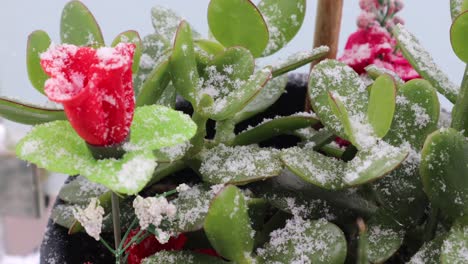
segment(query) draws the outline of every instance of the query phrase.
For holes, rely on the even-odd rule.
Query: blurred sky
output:
[[[0,95],[15,97],[21,97],[28,101],[39,103],[45,102],[45,97],[35,91],[29,83],[26,70],[25,57],[26,43],[28,34],[37,29],[42,29],[47,31],[55,43],[59,43],[59,22],[62,8],[67,1],[61,0],[4,0],[0,12],[0,35],[2,39],[0,43]],[[118,33],[130,29],[135,29],[143,36],[153,31],[150,18],[150,8],[155,5],[162,5],[174,9],[185,18],[200,32],[207,32],[206,10],[209,0],[103,0],[82,0],[95,16],[101,27],[108,44]],[[399,14],[405,19],[407,28],[416,35],[433,56],[435,60],[454,82],[460,83],[464,68],[463,64],[456,58],[451,49],[449,38],[449,30],[451,21],[449,11],[449,0],[430,0],[418,1],[405,1],[405,9]],[[307,0],[307,10],[306,19],[301,30],[292,42],[280,52],[279,57],[285,57],[292,52],[310,49],[313,37],[316,6],[317,0]],[[345,0],[340,41],[340,55],[348,35],[356,30],[355,20],[359,13],[358,0]]]

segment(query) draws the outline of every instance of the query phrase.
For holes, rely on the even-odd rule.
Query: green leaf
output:
[[[288,170],[284,170],[280,175],[271,179],[249,185],[257,197],[262,197],[266,199],[275,207],[291,214],[299,214],[302,216],[310,218],[343,219],[353,219],[356,214],[362,216],[371,216],[376,212],[377,206],[371,202],[365,199],[357,192],[350,190],[330,191],[303,180]]]
[[[139,68],[140,59],[142,54],[142,41],[138,32],[133,30],[129,30],[119,34],[113,41],[111,45],[113,47],[120,43],[131,43],[135,44],[135,50],[133,60],[132,71],[134,75],[138,72]]]
[[[60,34],[62,43],[73,44],[79,46],[90,46],[97,47],[104,46],[104,39],[101,30],[94,17],[86,6],[81,1],[73,0],[66,4],[62,12],[60,30]]]
[[[242,132],[235,137],[234,141],[234,145],[248,145],[254,143],[263,141],[274,137],[280,135],[288,133],[298,129],[309,127],[318,123],[319,121],[312,116],[305,113],[303,115],[299,114],[283,117],[279,117],[272,120],[267,120],[255,127]]]
[[[365,67],[366,72],[369,76],[370,77],[375,80],[376,79],[380,76],[386,74],[391,76],[396,83],[396,84],[398,87],[404,84],[405,83],[395,72],[382,67],[380,67],[374,64],[372,64]]]
[[[151,9],[152,23],[156,33],[159,34],[167,40],[172,40],[177,31],[178,26],[183,19],[180,16],[170,9],[162,6],[155,6]],[[199,33],[193,32],[195,37],[199,38]]]
[[[182,21],[179,26],[175,39],[172,54],[170,60],[170,69],[172,78],[172,82],[178,92],[187,100],[195,106],[197,105],[196,90],[199,79],[196,60],[195,59],[195,55],[191,29],[188,23],[184,21]]]
[[[136,99],[136,105],[138,106],[151,105],[156,103],[161,97],[161,96],[167,87],[169,83],[171,78],[169,72],[169,59],[166,59],[158,64],[148,75],[143,83],[141,87],[138,95]]]
[[[419,250],[410,260],[407,264],[422,264],[420,263],[429,264],[440,264],[441,246],[446,237],[446,235],[440,235],[434,239],[430,241],[425,243]]]
[[[286,73],[292,71],[309,63],[313,61],[321,58],[325,56],[329,52],[329,48],[325,46],[321,46],[310,51],[303,52],[299,52],[290,56],[286,60],[279,63],[273,66],[273,77],[276,77]]]
[[[419,151],[428,135],[437,129],[437,124],[439,119],[440,107],[436,91],[428,81],[420,79],[416,79],[408,82],[398,90],[396,100],[396,109],[391,128],[385,138],[389,142],[394,145],[399,145],[408,142],[414,149]]]
[[[348,112],[349,116],[357,116],[361,115],[367,111],[368,94],[365,86],[356,72],[351,68],[340,62],[332,60],[324,60],[313,68],[310,75],[309,86],[309,90],[311,102],[314,111],[325,126],[331,131],[343,138],[347,138],[342,124],[339,119],[332,111],[329,101],[329,92],[333,92],[334,97],[339,96]]]
[[[304,180],[325,189],[334,190],[338,190],[347,187],[361,185],[375,180],[382,177],[396,168],[405,159],[408,154],[406,150],[394,147],[382,141],[378,144],[369,149],[359,151],[354,159],[346,163],[340,160],[330,157],[325,156],[312,150],[313,146],[307,146],[303,149],[296,147],[288,149],[282,151],[281,157],[286,167]]]
[[[164,106],[175,109],[177,96],[177,93],[174,86],[173,87],[171,81],[161,95],[156,104]]]
[[[440,260],[442,264],[461,264],[466,263],[467,259],[466,252],[468,252],[468,226],[460,226],[456,225],[451,228],[447,238],[444,241],[441,249]]]
[[[135,94],[139,95],[138,94],[141,89],[142,85],[148,77],[148,76],[161,61],[165,60],[165,57],[169,55],[170,45],[169,41],[165,39],[165,38],[158,34],[151,34],[146,36],[142,40],[142,53],[139,64],[139,69],[134,78],[134,86]]]
[[[282,165],[278,156],[278,151],[274,149],[262,148],[253,145],[247,146],[241,146],[231,147],[223,145],[219,145],[211,149],[205,150],[199,154],[202,161],[200,172],[204,181],[215,184],[224,183],[237,184],[241,185],[256,181],[262,180],[279,175],[282,169]]]
[[[107,188],[102,185],[92,182],[91,182],[82,176],[78,176],[70,182],[63,185],[59,192],[58,197],[64,201],[71,204],[75,204],[88,205],[91,198],[98,197],[109,191]]]
[[[211,55],[213,55],[215,56],[225,51],[225,47],[219,43],[215,41],[204,39],[197,39],[199,40],[195,40],[195,45],[202,50]]]
[[[59,204],[52,209],[51,215],[50,217],[55,224],[59,225],[68,229],[72,228],[77,222],[73,215],[74,205],[64,204]]]
[[[399,24],[393,28],[393,33],[404,56],[421,76],[432,84],[437,90],[440,93],[453,103],[455,103],[459,89],[456,85],[452,83],[444,72],[436,65],[431,56],[421,45],[414,35],[407,31],[405,27]]]
[[[344,186],[342,177],[345,169],[346,164],[342,161],[337,159],[325,156],[309,148],[304,149],[297,147],[282,150],[281,158],[287,168],[305,181],[325,189],[332,190],[342,189]]]
[[[234,117],[235,122],[238,123],[251,117],[258,113],[265,111],[265,110],[276,102],[285,91],[288,80],[288,76],[286,74],[277,77],[270,80],[262,90],[257,94],[253,100],[244,107],[241,111],[237,113]]]
[[[150,151],[146,151],[144,152],[128,152],[120,159],[105,159],[95,161],[93,165],[80,168],[81,175],[92,181],[103,185],[113,191],[118,193],[132,195],[136,194],[143,189],[150,180],[157,165],[154,154]]]
[[[67,118],[63,110],[54,108],[48,108],[18,101],[0,96],[0,116],[6,119],[19,123],[30,125],[35,125],[49,122],[57,120],[66,120]]]
[[[461,215],[468,213],[468,153],[468,144],[466,138],[457,131],[453,129],[442,129],[429,135],[424,144],[421,161],[420,171],[425,191],[432,203],[450,218],[454,219]]]
[[[203,228],[204,223],[211,201],[217,193],[218,189],[202,184],[192,186],[189,190],[179,193],[178,197],[172,202],[177,208],[177,212],[175,220],[171,223],[173,224],[172,228],[177,232],[191,232],[199,230]]]
[[[191,144],[190,145],[188,140],[186,142],[172,146],[166,147],[161,148],[153,152],[155,153],[156,159],[159,163],[168,163],[172,162],[177,161],[185,157],[185,155],[190,148]]]
[[[124,144],[124,149],[128,151],[141,150],[154,150],[179,144],[185,142],[195,135],[196,130],[196,126],[190,118],[189,116],[182,113],[163,106],[154,105],[148,106],[138,107],[135,111],[133,122],[131,127],[130,142]]]
[[[297,33],[301,27],[303,22],[306,10],[306,0],[290,1],[292,0],[263,0],[258,4],[258,8],[263,16],[267,25],[269,33],[269,42],[262,56],[267,56],[274,53],[284,47]]]
[[[224,188],[214,199],[211,204],[205,220],[204,227],[205,232],[212,246],[219,254],[227,259],[242,263],[251,263],[245,262],[248,258],[248,254],[253,251],[254,244],[253,235],[254,231],[251,228],[247,205],[243,193],[236,187],[231,185]]]
[[[378,138],[383,138],[387,133],[390,129],[395,111],[396,97],[397,92],[395,82],[391,76],[384,74],[377,78],[373,84],[371,89],[368,110],[367,114],[369,123],[373,128],[375,133]]]
[[[16,153],[19,158],[35,164],[39,167],[44,168],[50,171],[72,175],[79,174],[83,167],[92,166],[95,162],[85,143],[76,133],[68,121],[56,121],[36,126],[19,142],[16,148]]]
[[[401,226],[392,219],[386,216],[381,213],[377,213],[368,223],[368,229],[367,233],[368,247],[367,253],[368,259],[371,263],[383,263],[392,256],[393,256],[403,243],[405,233]]]
[[[465,136],[468,136],[468,65],[465,69],[465,71],[459,95],[455,104],[452,110],[452,114],[451,127],[459,131],[463,131]]]
[[[195,264],[219,264],[228,263],[217,257],[215,257],[205,254],[197,253],[189,251],[160,251],[153,255],[142,260],[141,264],[172,264],[176,263]]]
[[[28,35],[27,52],[26,56],[27,60],[27,66],[28,76],[31,83],[35,89],[44,95],[44,86],[45,82],[49,77],[44,71],[40,63],[40,54],[46,51],[49,47],[51,43],[51,40],[48,34],[44,31],[40,30],[37,30]]]
[[[249,0],[239,0],[235,1],[227,0],[211,0],[208,9],[208,22],[210,30],[214,37],[223,45],[227,47],[238,46],[242,46],[250,50],[255,57],[259,57],[267,46],[269,39],[269,33],[265,22],[257,7]],[[225,22],[229,20],[229,24]]]
[[[460,59],[466,63],[468,62],[468,50],[467,46],[468,40],[468,11],[465,11],[458,16],[453,22],[450,30],[450,34],[451,44],[453,49],[455,53]]]
[[[338,117],[344,129],[344,131],[349,141],[354,145],[359,148],[363,148],[360,146],[356,140],[355,133],[358,131],[354,131],[350,118],[348,111],[342,101],[339,95],[334,95],[333,93],[329,92],[328,97],[328,103],[331,109],[333,114],[337,117]]]
[[[221,121],[232,117],[249,104],[261,90],[268,82],[271,78],[271,69],[267,67],[260,70],[252,75],[242,86],[235,90],[231,92],[226,96],[215,101],[213,105],[211,111],[210,118],[217,121]]]
[[[452,20],[454,20],[463,12],[467,10],[468,10],[468,1],[464,0],[450,0],[450,8],[451,16]]]
[[[271,236],[270,242],[263,248],[258,250],[261,263],[288,263],[341,264],[345,262],[347,251],[347,246],[346,239],[342,231],[335,225],[325,220],[320,220],[314,221],[301,219],[298,217],[288,220],[285,227],[275,231]]]

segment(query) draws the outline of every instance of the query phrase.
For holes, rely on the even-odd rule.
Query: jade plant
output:
[[[371,65],[358,71],[337,60],[323,60],[311,69],[306,96],[313,110],[256,121],[285,93],[288,72],[326,56],[329,50],[325,46],[295,54],[279,64],[267,65],[263,59],[284,47],[297,33],[305,17],[306,0],[262,0],[257,6],[248,0],[211,0],[208,9],[209,38],[204,38],[173,11],[157,6],[150,11],[155,32],[142,38],[133,30],[122,32],[106,48],[101,31],[90,11],[78,0],[67,3],[62,14],[60,29],[61,44],[53,44],[46,31],[35,31],[28,37],[27,66],[32,86],[58,104],[54,109],[0,97],[0,116],[17,122],[35,126],[17,145],[17,156],[47,170],[73,175],[59,193],[60,202],[54,208],[51,217],[55,224],[67,229],[70,237],[84,231],[105,246],[119,263],[393,263],[465,263],[468,246],[468,224],[465,214],[468,210],[468,72],[460,87],[451,83],[412,34],[397,22],[394,9],[401,1],[361,1],[367,12],[375,12],[379,27],[392,31],[397,49],[386,51],[394,68]],[[456,55],[464,62],[468,62],[468,1],[451,1],[452,18],[451,41]],[[450,128],[438,128],[440,108],[437,91],[455,104]],[[414,69],[410,78],[400,77],[395,58],[403,55]],[[285,136],[296,139],[279,149],[270,142],[281,142]],[[377,26],[360,21],[362,31]],[[191,106],[183,113],[179,110],[182,103]],[[105,240],[114,237],[113,244]]]

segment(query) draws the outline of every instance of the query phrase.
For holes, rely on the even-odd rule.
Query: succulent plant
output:
[[[262,58],[278,51],[292,39],[301,26],[305,13],[306,0],[262,0],[257,6],[247,0],[211,0],[208,10],[209,38],[205,39],[173,11],[155,6],[151,11],[155,32],[141,39],[135,31],[124,31],[111,43],[130,42],[136,45],[133,69],[133,77],[137,108],[131,130],[132,147],[122,160],[96,162],[65,120],[66,116],[62,109],[40,107],[0,97],[0,115],[20,123],[38,125],[17,147],[18,156],[47,169],[79,176],[63,186],[59,196],[65,203],[55,207],[52,216],[55,223],[68,228],[71,234],[84,230],[74,217],[73,208],[86,205],[97,196],[106,213],[103,223],[103,232],[112,232],[110,192],[120,192],[122,229],[129,230],[136,227],[135,213],[131,205],[136,193],[169,197],[177,209],[175,217],[158,227],[170,233],[196,234],[200,243],[214,249],[222,258],[186,251],[161,251],[145,259],[143,263],[334,263],[381,263],[385,261],[419,263],[465,263],[468,246],[468,234],[465,215],[468,210],[468,71],[460,87],[451,83],[412,34],[399,24],[394,27],[393,33],[404,56],[423,78],[404,82],[391,72],[372,66],[366,68],[372,82],[365,82],[352,68],[336,60],[323,60],[311,70],[307,92],[313,111],[266,119],[254,126],[238,132],[241,123],[259,116],[277,101],[285,90],[288,72],[325,56],[329,48],[323,47],[295,54],[280,64],[262,66]],[[64,8],[61,23],[61,42],[82,46],[101,47],[104,43],[100,29],[90,12],[78,1],[71,1]],[[28,70],[30,81],[39,92],[44,93],[44,83],[48,77],[40,66],[40,54],[48,49],[51,41],[45,31],[34,31],[28,39]],[[467,63],[468,23],[467,1],[451,1],[454,21],[451,30],[452,46],[458,57]],[[118,174],[135,154],[157,162],[158,166],[131,189],[108,175]],[[437,91],[455,104],[451,128],[438,128],[440,108]],[[297,138],[296,143],[285,148],[275,148],[265,142],[282,134]],[[194,108],[189,121],[187,116],[173,109],[179,95]],[[191,185],[190,190],[160,194],[184,182]],[[137,167],[127,167],[126,183],[143,170]],[[350,142],[348,147],[339,147],[334,141],[336,135]],[[215,121],[215,136],[207,136],[207,128]],[[112,253],[124,254],[126,247],[122,245]],[[151,225],[146,231],[157,234],[157,229]],[[37,146],[39,137],[43,140],[43,147]],[[152,150],[141,155],[142,148]]]

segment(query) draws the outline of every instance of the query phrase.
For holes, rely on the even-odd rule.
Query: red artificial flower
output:
[[[142,241],[138,244],[134,244],[129,247],[126,251],[128,255],[128,264],[140,264],[143,259],[152,255],[159,251],[163,251],[182,250],[188,238],[183,234],[178,235],[180,236],[175,237],[171,237],[167,243],[163,244],[159,243],[154,235],[151,235]],[[130,241],[139,231],[139,228],[131,231],[124,244],[127,245]]]
[[[396,41],[392,37],[385,28],[378,26],[374,26],[369,28],[361,29],[349,36],[344,53],[339,60],[345,63],[354,69],[357,73],[361,74],[365,73],[365,67],[371,64],[373,64],[393,71],[404,80],[407,81],[412,79],[419,78],[419,74],[414,70],[409,62],[404,58],[400,52],[395,52]]]
[[[127,138],[132,120],[135,106],[132,78],[132,66],[135,44],[121,43],[114,48],[105,47],[96,49],[65,44],[51,47],[41,55],[41,64],[44,70],[51,78],[45,82],[45,92],[51,101],[63,104],[65,112],[71,124],[78,134],[89,144],[99,146],[107,146],[120,143]]]

